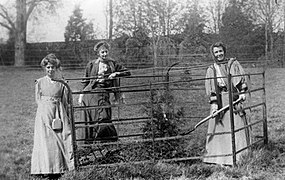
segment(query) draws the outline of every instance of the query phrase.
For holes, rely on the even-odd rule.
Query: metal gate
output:
[[[106,166],[132,163],[186,161],[190,161],[194,163],[206,157],[204,150],[207,131],[207,125],[199,125],[199,129],[195,127],[201,120],[209,115],[209,105],[204,91],[204,76],[206,65],[199,66],[177,67],[155,69],[146,69],[141,73],[135,73],[131,76],[120,79],[121,84],[119,91],[125,95],[124,101],[106,106],[83,107],[75,104],[75,97],[83,93],[98,93],[98,90],[85,92],[72,90],[68,83],[61,81],[69,90],[68,108],[67,112],[72,124],[72,132],[75,163],[75,167]],[[236,111],[233,107],[233,94],[231,89],[229,89],[229,108],[232,126],[231,132],[224,132],[231,134],[233,145],[231,155],[236,166],[236,155],[241,152],[258,144],[268,142],[265,88],[265,71],[255,69],[247,74],[249,87],[247,94],[248,98],[243,108]],[[77,138],[77,131],[81,128],[90,128],[108,124],[89,124],[80,120],[80,113],[87,109],[108,108],[112,108],[112,124],[114,124],[119,134],[119,140],[115,141],[102,141],[94,139],[88,143],[80,143],[81,140]],[[233,114],[239,111],[246,111],[250,120],[249,124],[242,128],[250,129],[251,135],[251,141],[250,145],[243,149],[237,151],[235,148],[235,133],[241,129],[235,130],[233,124],[234,119]],[[68,82],[81,80],[84,78],[67,78]],[[232,76],[228,74],[228,82],[231,84]],[[184,133],[194,128],[195,131],[189,133]]]

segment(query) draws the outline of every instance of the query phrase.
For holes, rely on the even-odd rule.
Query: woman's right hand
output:
[[[84,94],[80,94],[78,100],[78,104],[81,104],[82,103],[83,95]]]
[[[100,83],[103,83],[104,81],[104,76],[103,75],[99,75],[96,81]]]
[[[211,115],[213,115],[216,111],[217,113],[218,107],[218,105],[216,103],[212,103],[211,106]]]

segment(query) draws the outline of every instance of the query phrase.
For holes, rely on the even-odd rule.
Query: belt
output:
[[[61,98],[59,97],[43,96],[41,96],[41,100],[55,102],[60,102],[61,100]]]

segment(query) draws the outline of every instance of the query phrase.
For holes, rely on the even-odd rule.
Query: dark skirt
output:
[[[110,104],[110,97],[109,92],[103,91],[99,93],[87,94],[83,95],[82,106],[99,106],[94,109],[89,109],[83,110],[80,116],[80,121],[84,121],[86,126],[87,125],[97,125],[92,127],[82,128],[81,129],[78,134],[79,137],[76,139],[84,139],[84,141],[89,143],[93,143],[94,140],[103,141],[114,141],[118,140],[118,135],[114,125],[112,123],[112,117],[111,107],[99,107],[102,106],[109,106]],[[111,123],[111,124],[105,124],[107,123]]]

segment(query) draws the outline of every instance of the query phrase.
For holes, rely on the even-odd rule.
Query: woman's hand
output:
[[[244,94],[239,94],[239,98],[243,101],[247,100],[246,99],[246,95]]]
[[[212,103],[211,106],[211,112],[212,116],[216,111],[217,113],[218,108],[218,105],[216,103]]]
[[[108,78],[109,79],[113,79],[120,74],[118,73],[120,72],[115,72],[111,74],[110,74]]]
[[[97,82],[102,83],[104,82],[104,75],[98,75],[98,78],[96,80]]]
[[[80,94],[78,100],[78,104],[81,104],[82,103],[83,95],[84,94]]]

